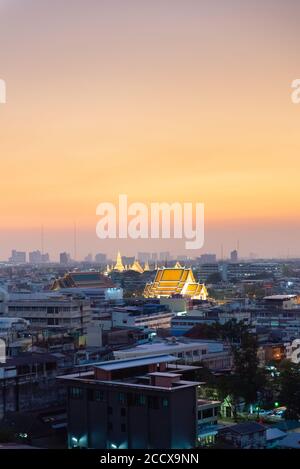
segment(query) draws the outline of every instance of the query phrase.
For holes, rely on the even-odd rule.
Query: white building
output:
[[[10,294],[8,305],[8,317],[20,317],[29,321],[31,326],[37,327],[58,328],[64,328],[72,330],[81,329],[91,320],[91,313],[90,300],[81,295],[65,295],[60,292],[58,293],[49,292],[45,293],[16,293]]]
[[[122,359],[167,354],[178,357],[181,360],[186,364],[190,364],[194,362],[202,362],[211,369],[215,370],[228,369],[231,367],[232,359],[230,354],[224,347],[222,343],[214,341],[207,341],[183,339],[176,339],[174,336],[163,341],[157,341],[122,350],[115,351],[113,356],[117,359]]]
[[[229,311],[225,311],[211,310],[212,315],[208,313],[209,308],[198,310],[196,309],[190,310],[185,314],[179,314],[173,317],[171,323],[171,328],[172,334],[176,335],[180,335],[185,333],[191,329],[195,326],[203,324],[211,324],[216,323],[224,324],[231,320],[235,320],[238,322],[244,322],[250,325],[251,321],[251,316],[250,312],[244,311],[235,310]]]
[[[9,258],[9,262],[16,264],[22,264],[26,263],[26,252],[20,251],[12,250],[11,257]]]
[[[0,334],[5,333],[12,331],[20,332],[25,331],[27,330],[30,324],[29,321],[26,320],[22,318],[12,317],[0,317]]]
[[[141,311],[139,307],[131,306],[133,307],[124,307],[114,308],[111,313],[112,323],[112,327],[145,327],[153,329],[165,328],[169,328],[171,324],[171,320],[173,316],[172,312],[165,310],[150,312]]]

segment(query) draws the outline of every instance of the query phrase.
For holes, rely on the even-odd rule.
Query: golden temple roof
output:
[[[175,267],[173,268],[161,268],[157,270],[155,278],[153,282],[146,284],[144,291],[144,297],[149,298],[170,297],[176,295],[181,295],[196,299],[207,299],[207,291],[205,285],[196,282],[191,268]]]

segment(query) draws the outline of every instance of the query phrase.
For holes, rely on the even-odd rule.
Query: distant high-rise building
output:
[[[70,254],[69,254],[65,252],[61,253],[60,254],[60,264],[67,265],[70,261]]]
[[[36,264],[42,263],[42,255],[40,251],[38,249],[37,251],[29,252],[29,263]]]
[[[238,260],[238,252],[237,250],[233,250],[230,254],[230,258],[231,262],[237,262]]]
[[[36,251],[29,252],[29,263],[36,264],[49,262],[50,258],[48,253],[43,254],[38,250]]]
[[[26,263],[26,252],[20,251],[12,250],[11,256],[9,259],[9,261],[15,264],[19,264]]]
[[[44,253],[46,254],[42,254],[42,262],[45,263],[46,263],[50,262],[50,258],[48,253]]]
[[[105,264],[107,262],[107,258],[106,254],[101,253],[97,253],[95,256],[95,262],[101,264]]]
[[[152,253],[151,257],[151,261],[154,262],[156,262],[158,259],[158,254],[156,253]]]
[[[135,261],[135,257],[133,256],[123,256],[121,257],[124,268],[126,266],[128,266],[132,265]]]
[[[137,257],[138,260],[143,263],[149,262],[151,258],[151,253],[147,252],[138,252]]]
[[[93,261],[93,256],[90,252],[84,259],[85,262],[92,263]]]
[[[197,259],[197,261],[201,264],[208,264],[215,263],[217,262],[216,258],[216,254],[209,253],[205,253],[201,255]]]
[[[167,252],[160,252],[159,259],[161,261],[167,261],[171,260],[171,257],[170,252],[166,251]]]
[[[178,255],[177,258],[178,261],[186,261],[188,260],[188,256],[184,255]]]

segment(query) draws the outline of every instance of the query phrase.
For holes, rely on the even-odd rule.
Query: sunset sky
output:
[[[215,252],[220,256],[220,244],[226,256],[239,242],[241,255],[275,256],[300,255],[300,106],[291,102],[291,82],[300,76],[300,4],[298,0],[109,0],[0,0],[0,77],[7,83],[7,105],[0,105],[0,259],[7,258],[12,248],[28,250],[40,249],[40,226],[44,224],[45,248],[55,260],[59,251],[73,252],[73,221],[78,225],[78,256],[99,252],[113,254],[120,247],[124,254],[134,254],[138,251],[167,250],[195,256],[200,252],[184,252],[183,244],[173,243],[100,241],[95,234],[97,204],[105,201],[116,202],[119,194],[127,194],[131,202],[203,202],[205,206],[205,244],[201,252]]]

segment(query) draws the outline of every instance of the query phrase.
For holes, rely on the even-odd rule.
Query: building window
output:
[[[111,431],[113,430],[113,426],[112,422],[108,422],[108,430]]]
[[[108,406],[108,415],[112,415],[113,412],[113,408],[110,406]]]
[[[100,390],[96,390],[95,393],[95,400],[98,401],[103,401],[104,399],[104,392]]]
[[[168,408],[169,406],[169,399],[167,398],[162,398],[162,407],[164,408]]]
[[[145,395],[137,394],[130,394],[129,397],[129,405],[135,406],[139,407],[147,405],[146,404],[146,397]]]
[[[146,398],[145,395],[139,395],[139,405],[141,406],[145,406],[146,402]]]
[[[77,387],[71,387],[70,390],[70,398],[75,399],[81,399],[83,396],[83,390],[81,388]]]
[[[121,408],[121,417],[125,417],[126,415],[126,408]]]
[[[126,424],[121,424],[121,432],[126,432]]]
[[[126,394],[124,393],[119,393],[119,402],[123,404],[125,404],[126,400]]]

